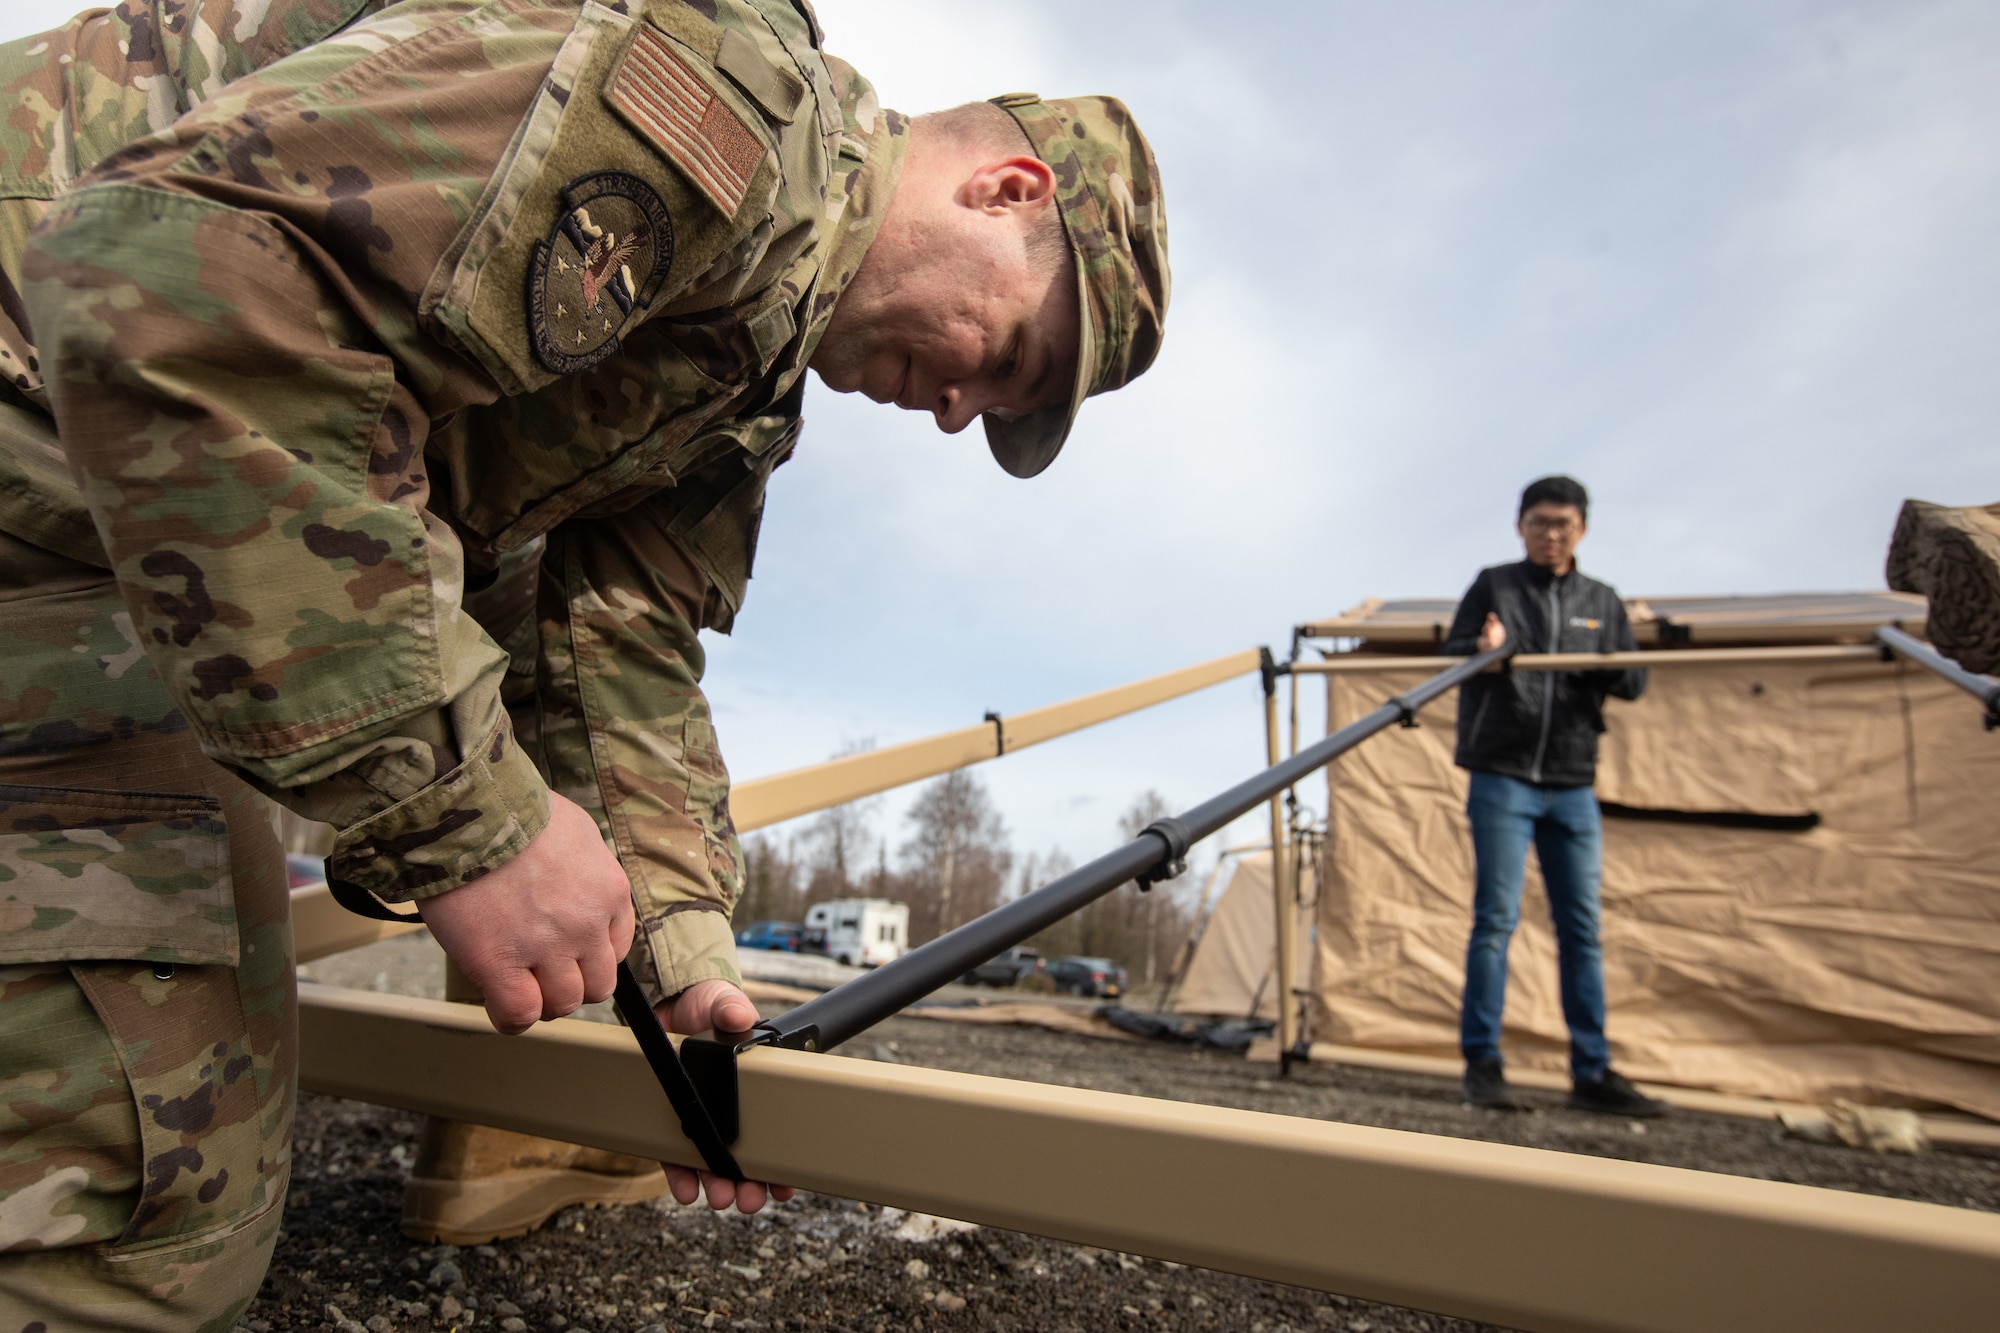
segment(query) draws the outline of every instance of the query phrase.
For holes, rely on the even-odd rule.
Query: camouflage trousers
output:
[[[296,1076],[296,1014],[286,880],[268,802],[205,758],[153,674],[108,575],[0,533],[0,1333],[32,1329],[229,1329],[258,1289],[275,1243],[288,1179]]]

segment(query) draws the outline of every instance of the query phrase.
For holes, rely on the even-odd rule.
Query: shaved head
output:
[[[993,102],[979,101],[918,115],[911,121],[912,135],[934,150],[953,153],[970,162],[983,162],[1021,155],[1036,156],[1027,137],[1014,117]],[[1029,263],[1036,274],[1047,275],[1069,260],[1069,249],[1058,211],[1049,208],[1024,238]]]

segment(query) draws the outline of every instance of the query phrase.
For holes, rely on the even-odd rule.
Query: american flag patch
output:
[[[733,217],[744,199],[752,177],[767,153],[763,143],[705,81],[696,75],[661,35],[644,26],[638,26],[607,91],[607,100],[632,125],[656,144],[725,215]]]

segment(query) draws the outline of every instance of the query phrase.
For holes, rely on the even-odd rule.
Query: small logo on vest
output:
[[[563,207],[547,240],[536,243],[529,265],[526,296],[532,344],[537,360],[554,373],[574,375],[620,350],[619,336],[635,312],[648,306],[671,266],[675,247],[672,220],[657,191],[636,176],[616,170],[585,175],[562,189]]]
[[[1571,616],[1568,621],[1569,627],[1592,630],[1600,629],[1602,623],[1599,619]]]

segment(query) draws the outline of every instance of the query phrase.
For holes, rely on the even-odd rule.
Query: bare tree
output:
[[[906,817],[914,832],[901,849],[907,889],[913,892],[911,933],[913,941],[939,934],[999,904],[1013,859],[1005,826],[980,778],[960,769],[925,786]]]
[[[744,888],[734,916],[739,929],[757,920],[800,920],[804,905],[801,889],[801,867],[791,853],[792,849],[768,834],[758,833],[744,837],[741,842],[745,865]]]
[[[878,860],[885,854],[873,831],[873,821],[881,802],[877,796],[825,810],[782,841],[766,831],[741,838],[745,862],[744,890],[734,915],[739,925],[766,919],[801,921],[807,908],[817,902],[856,895],[867,881],[864,868],[872,856]],[[832,758],[839,758],[873,749],[873,739],[846,742]],[[878,874],[870,888],[878,891],[883,878]]]
[[[822,811],[810,821],[798,836],[808,855],[804,906],[863,894],[865,883],[865,868],[878,844],[873,825],[882,803],[879,796],[854,801]],[[832,758],[838,759],[874,749],[873,738],[846,742]]]

